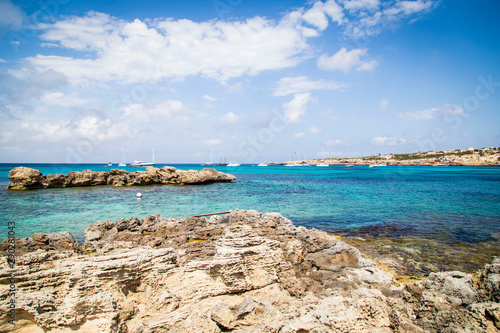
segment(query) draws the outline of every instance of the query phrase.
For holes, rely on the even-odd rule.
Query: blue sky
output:
[[[288,159],[290,152],[301,158],[336,157],[345,157],[500,145],[500,47],[499,2],[495,0],[470,1],[460,0],[390,0],[264,1],[233,0],[181,1],[80,1],[70,0],[22,1],[0,0],[0,162],[108,162],[110,151],[114,162],[120,162],[122,147],[129,162],[135,159],[150,160],[151,148],[155,148],[156,161],[164,163],[198,163],[209,161],[211,147],[217,159],[243,163]]]

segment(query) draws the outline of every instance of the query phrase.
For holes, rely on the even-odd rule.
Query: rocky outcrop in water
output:
[[[496,260],[475,276],[459,272],[434,273],[420,282],[398,284],[390,274],[378,268],[355,248],[327,233],[294,226],[291,221],[276,213],[260,213],[256,211],[232,211],[229,215],[166,220],[161,215],[150,215],[140,220],[136,218],[94,223],[85,230],[85,242],[80,249],[73,248],[72,236],[65,234],[57,236],[38,235],[29,240],[17,240],[19,248],[15,273],[17,281],[16,301],[17,315],[15,327],[8,323],[8,286],[10,273],[4,256],[0,263],[0,332],[75,332],[336,332],[498,332],[500,328],[500,260]],[[7,246],[5,240],[0,246],[1,251]]]
[[[7,189],[17,190],[51,188],[93,186],[101,185],[120,186],[164,184],[180,185],[213,183],[218,182],[231,182],[237,178],[230,174],[223,173],[211,168],[206,168],[202,170],[182,170],[172,167],[166,166],[161,168],[147,167],[145,171],[138,171],[130,173],[125,170],[119,169],[113,169],[108,172],[99,172],[88,170],[71,172],[66,175],[58,174],[48,175],[44,175],[38,170],[25,167],[17,167],[9,171],[9,182]]]

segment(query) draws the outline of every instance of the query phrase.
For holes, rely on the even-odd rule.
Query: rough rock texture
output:
[[[256,211],[232,211],[229,215],[165,220],[161,215],[150,215],[141,220],[134,217],[113,222],[98,222],[89,226],[85,232],[84,254],[69,245],[71,237],[33,236],[40,246],[22,248],[17,258],[16,275],[18,289],[16,293],[17,320],[15,327],[8,323],[9,287],[9,270],[4,256],[0,264],[0,332],[224,332],[498,332],[500,328],[500,305],[498,301],[500,285],[500,260],[496,259],[473,279],[470,275],[459,272],[436,273],[417,283],[399,284],[392,277],[361,256],[359,251],[327,233],[294,226],[291,221],[276,213],[260,213]],[[49,248],[46,239],[58,239]]]
[[[152,167],[147,167],[145,171],[138,171],[130,173],[125,170],[119,169],[113,169],[108,172],[99,172],[88,170],[71,172],[66,175],[58,174],[44,176],[37,170],[25,167],[17,167],[9,171],[9,183],[6,189],[18,190],[48,188],[73,187],[104,185],[121,186],[163,184],[175,184],[179,185],[190,184],[201,184],[219,182],[230,182],[237,179],[233,175],[220,172],[214,169],[208,168],[201,170],[182,170],[166,166],[160,169]]]

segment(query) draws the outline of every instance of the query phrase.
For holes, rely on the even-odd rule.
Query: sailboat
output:
[[[133,163],[128,166],[133,167],[141,167],[154,166],[156,165],[154,160],[154,148],[152,148],[152,156],[153,162],[148,162],[135,160],[134,163]]]
[[[112,164],[111,159],[112,161],[111,156],[111,151],[109,151],[110,158],[110,162],[106,165],[108,166],[112,166]]]
[[[210,162],[208,163],[202,163],[202,165],[216,165],[216,164],[213,160],[213,152],[211,147],[210,149]]]
[[[329,167],[329,163],[328,165],[325,161],[325,155],[324,148],[322,149],[323,153],[323,160],[322,162],[317,164],[318,167]]]
[[[265,158],[265,156],[263,156],[263,158],[262,162],[257,165],[257,166],[262,167],[267,167],[268,165],[268,164],[264,162]]]
[[[123,147],[121,148],[122,154],[122,162],[119,164],[117,165],[120,167],[126,167],[126,161]]]
[[[290,167],[298,166],[298,164],[297,163],[293,161],[291,153],[291,151],[289,151],[290,161],[292,162],[284,164],[285,166]],[[296,151],[294,154],[296,155]]]
[[[221,157],[220,161],[221,162],[216,165],[223,166],[228,166],[228,164],[226,160],[226,157],[224,157],[224,162]]]

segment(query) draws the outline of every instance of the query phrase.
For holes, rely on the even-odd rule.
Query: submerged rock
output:
[[[220,182],[231,182],[237,179],[235,176],[221,172],[211,168],[207,168],[200,170],[182,170],[172,167],[166,166],[161,168],[147,167],[147,171],[138,171],[130,173],[125,170],[119,169],[113,169],[108,172],[99,172],[88,170],[71,172],[66,175],[57,174],[43,176],[39,170],[23,167],[17,167],[9,171],[9,183],[6,189],[17,190],[48,188],[75,187],[104,185],[117,186],[145,185],[162,184],[174,184],[178,185],[191,184],[202,184]]]
[[[398,284],[390,274],[376,267],[373,262],[362,257],[357,249],[324,232],[295,226],[280,214],[237,210],[223,216],[213,217],[164,218],[158,214],[145,217],[93,223],[85,231],[85,243],[80,248],[69,233],[56,235],[36,234],[24,241],[27,245],[18,253],[16,271],[16,296],[17,320],[15,328],[8,323],[10,271],[5,256],[0,262],[0,332],[20,331],[143,332],[456,332],[497,332],[500,328],[499,282],[500,260],[493,261],[473,280],[471,275],[459,272],[436,273],[417,283]]]

